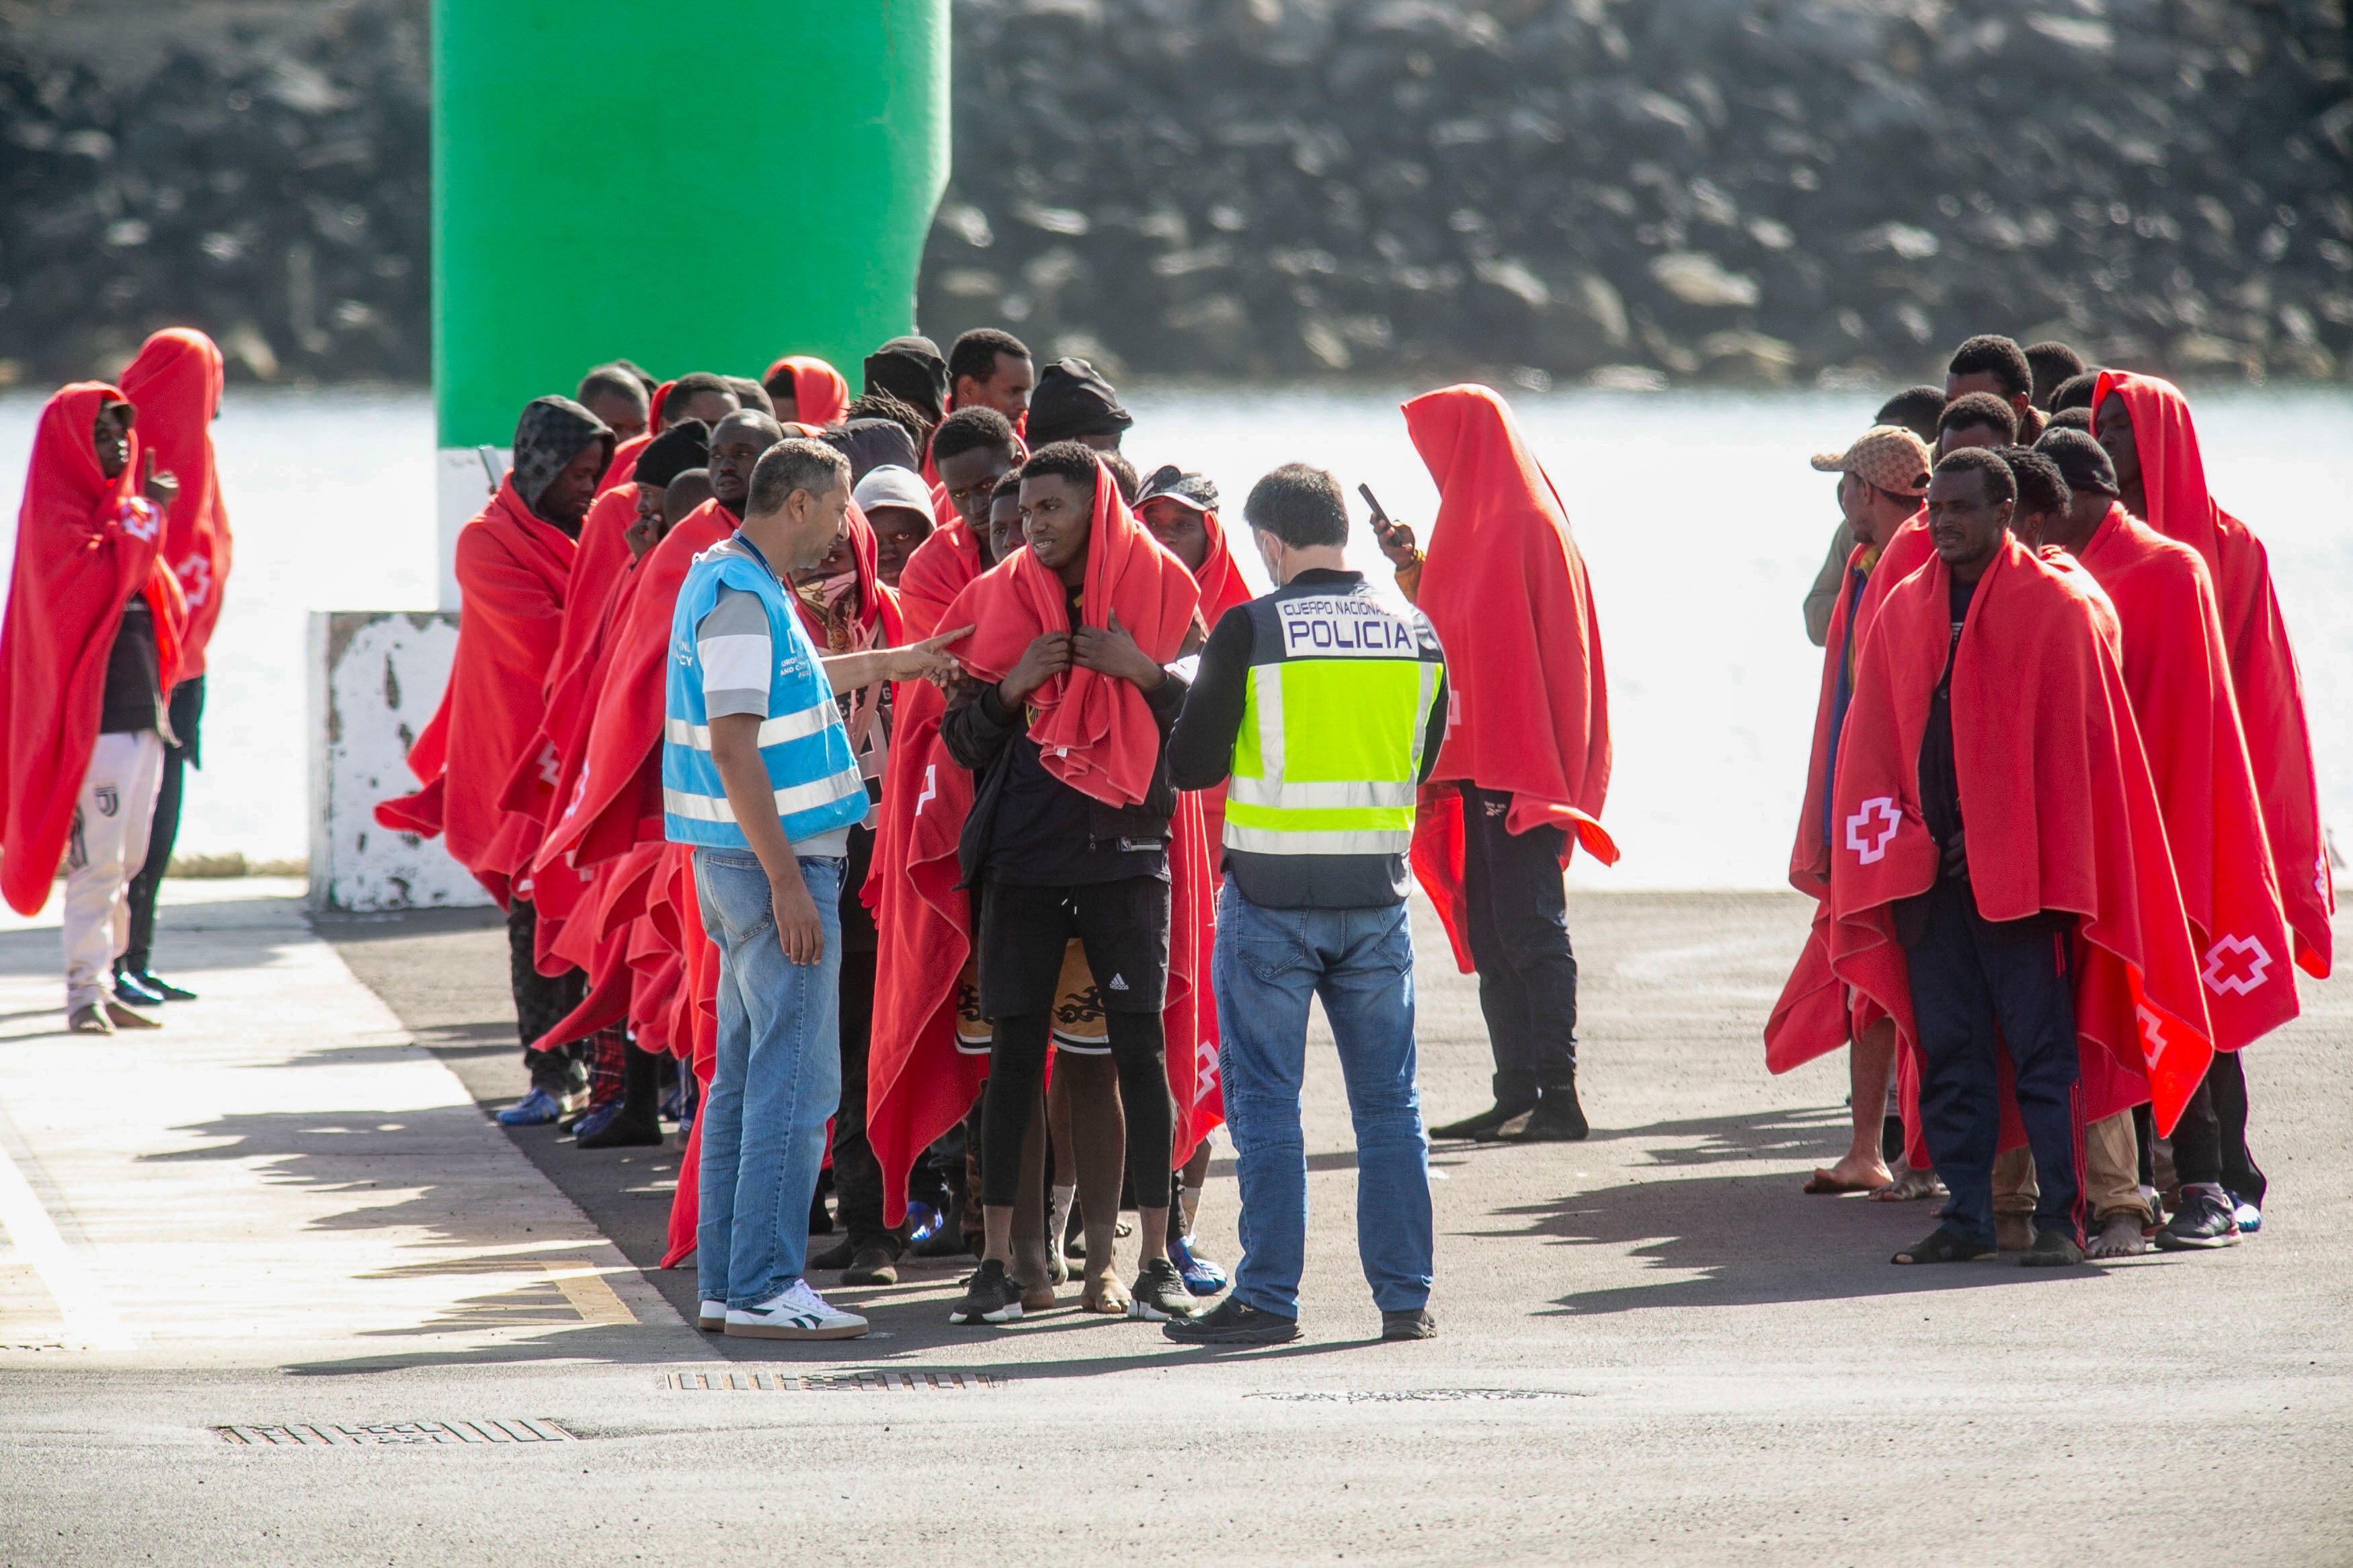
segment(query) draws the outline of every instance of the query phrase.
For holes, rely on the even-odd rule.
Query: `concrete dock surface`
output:
[[[946,1325],[968,1259],[907,1265],[897,1287],[827,1293],[872,1318],[866,1340],[802,1347],[697,1333],[691,1272],[657,1269],[677,1149],[580,1152],[550,1129],[500,1130],[487,1113],[522,1091],[501,931],[488,910],[308,918],[291,884],[168,883],[156,963],[202,994],[153,1034],[64,1035],[55,916],[0,927],[0,1563],[336,1562],[959,1563],[1042,1555],[1202,1564],[1356,1561],[1792,1563],[2353,1563],[2353,1199],[2343,1066],[2353,987],[2303,980],[2304,1017],[2248,1052],[2254,1151],[2273,1181],[2264,1229],[2234,1249],[2041,1272],[2000,1260],[1905,1270],[1887,1256],[1932,1227],[1929,1206],[1800,1195],[1804,1174],[1844,1148],[1844,1056],[1771,1079],[1758,1037],[1808,914],[1794,894],[1571,894],[1582,978],[1581,1081],[1595,1134],[1584,1144],[1438,1146],[1438,1339],[1386,1346],[1355,1259],[1351,1133],[1334,1058],[1311,1053],[1306,1115],[1313,1220],[1299,1342],[1233,1353],[1176,1348],[1152,1325],[1047,1312],[1003,1331]],[[1475,995],[1418,908],[1423,1105],[1440,1121],[1486,1104],[1489,1061]],[[1204,1252],[1230,1265],[1237,1195],[1224,1150],[1203,1205]]]

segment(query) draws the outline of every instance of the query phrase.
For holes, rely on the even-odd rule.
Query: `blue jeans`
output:
[[[804,1273],[809,1212],[826,1148],[827,1128],[839,1100],[839,983],[841,946],[838,908],[844,860],[804,857],[797,863],[821,921],[825,950],[819,963],[805,966],[787,961],[780,946],[766,873],[750,852],[701,847],[693,856],[703,927],[720,947],[715,1067],[701,1115],[697,1267],[701,1298],[744,1309],[771,1299]]]
[[[1335,1043],[1353,1116],[1357,1151],[1358,1247],[1364,1272],[1380,1310],[1409,1310],[1426,1306],[1432,1279],[1433,1236],[1425,1138],[1416,1079],[1412,942],[1406,905],[1350,910],[1271,909],[1252,904],[1229,881],[1221,893],[1213,970],[1220,1033],[1219,1063],[1229,1129],[1239,1152],[1240,1258],[1233,1295],[1253,1308],[1295,1319],[1308,1209],[1301,1101],[1310,999],[1320,995]]]

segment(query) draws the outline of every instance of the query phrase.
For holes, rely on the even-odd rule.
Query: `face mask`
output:
[[[1283,578],[1281,566],[1285,552],[1282,542],[1272,535],[1263,532],[1255,532],[1254,541],[1262,563],[1266,567],[1271,580],[1278,585],[1282,584]]]

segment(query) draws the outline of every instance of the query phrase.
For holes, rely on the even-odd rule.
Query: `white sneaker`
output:
[[[805,1280],[797,1280],[781,1293],[750,1309],[726,1310],[723,1330],[728,1336],[788,1340],[831,1340],[860,1337],[869,1331],[868,1320],[828,1305]]]
[[[697,1323],[698,1330],[712,1332],[723,1331],[726,1324],[727,1310],[724,1300],[705,1299],[700,1301]]]

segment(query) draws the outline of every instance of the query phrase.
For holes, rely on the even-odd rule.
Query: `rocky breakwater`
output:
[[[88,0],[47,8],[0,0],[0,379],[40,383],[120,370],[148,330],[173,322],[196,323],[216,336],[239,379],[425,379],[429,374],[429,102],[424,0],[160,4]]]
[[[2333,377],[2353,354],[2353,130],[2342,6],[2188,0],[959,0],[955,12],[955,171],[927,254],[921,314],[935,333],[1002,320],[1045,346],[1106,353],[1137,371],[1256,374],[1509,372],[1529,385],[1568,375],[1633,386],[1684,379],[1911,379],[1975,331],[2067,338],[2097,358],[2207,374]]]

